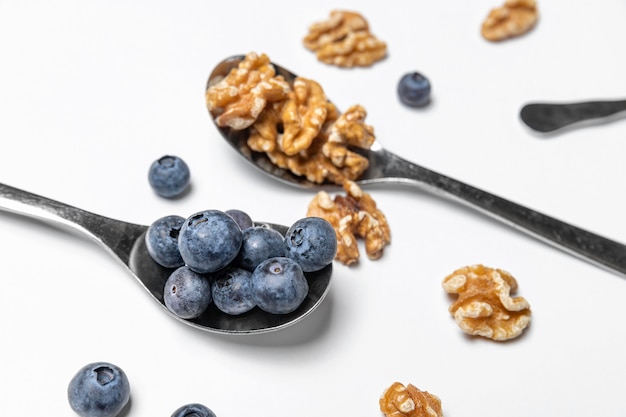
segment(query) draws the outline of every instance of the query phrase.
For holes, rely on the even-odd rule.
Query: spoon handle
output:
[[[387,160],[386,169],[380,175],[381,180],[412,184],[466,205],[530,235],[591,263],[617,273],[626,279],[626,246],[541,213],[425,168],[403,159],[385,150],[378,150],[377,157]]]
[[[532,103],[524,105],[521,110],[520,115],[522,121],[532,129],[542,133],[546,133],[554,131],[578,122],[604,119],[621,112],[626,111],[626,100],[619,100],[617,101],[593,101],[574,103],[557,104],[545,103]]]
[[[0,210],[10,212],[48,222],[52,224],[64,226],[89,236],[124,263],[128,264],[130,249],[137,238],[147,227],[113,219],[83,210],[61,202],[0,183]]]

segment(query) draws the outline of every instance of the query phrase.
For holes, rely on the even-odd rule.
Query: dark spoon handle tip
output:
[[[533,130],[543,133],[547,133],[555,131],[578,122],[601,120],[617,114],[626,111],[626,100],[618,100],[616,101],[592,101],[573,103],[530,103],[523,106],[520,112],[520,116],[523,122]]]

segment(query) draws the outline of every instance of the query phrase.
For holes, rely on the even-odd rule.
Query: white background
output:
[[[498,0],[393,2],[325,1],[298,3],[291,1],[0,1],[0,181],[110,217],[145,224],[167,214],[187,215],[203,209],[244,208],[254,219],[289,224],[304,215],[313,194],[276,183],[244,164],[219,136],[203,103],[207,75],[222,58],[251,51],[265,52],[275,61],[320,83],[340,109],[362,103],[381,143],[397,154],[435,170],[608,237],[626,242],[623,156],[626,152],[626,121],[591,126],[547,138],[535,136],[519,122],[519,109],[527,101],[568,101],[625,97],[626,0],[539,1],[540,21],[535,30],[520,39],[494,44],[480,38],[480,23]],[[357,267],[336,265],[330,294],[318,310],[298,325],[268,335],[224,336],[197,331],[168,317],[117,262],[91,240],[23,217],[0,213],[0,312],[1,356],[0,415],[72,416],[65,392],[72,375],[87,362],[111,361],[126,370],[133,390],[127,417],[167,416],[187,402],[203,402],[220,417],[249,416],[307,417],[332,416],[379,417],[378,395],[393,382],[411,383],[440,397],[446,416],[626,416],[623,392],[626,371],[625,280],[455,204],[410,187],[380,186],[367,188],[391,222],[392,242],[380,261],[362,260]],[[440,285],[445,276],[460,267],[478,263],[507,270],[518,279],[519,291],[532,305],[532,324],[521,338],[505,344],[464,336],[447,311],[451,301]],[[388,58],[370,68],[349,70],[323,65],[301,44],[308,27],[338,8],[359,11],[368,19],[373,33],[388,44]],[[166,153],[179,155],[191,166],[193,189],[185,198],[172,201],[157,197],[146,182],[149,163]],[[427,75],[433,84],[433,101],[427,109],[411,110],[398,103],[395,88],[400,75],[415,69]]]

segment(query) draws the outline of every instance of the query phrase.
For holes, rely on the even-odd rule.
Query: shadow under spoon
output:
[[[597,124],[609,122],[626,116],[626,100],[617,100],[613,101],[593,101],[566,103],[531,103],[524,105],[520,111],[520,117],[523,122],[534,131],[541,133],[552,133],[590,124]]]
[[[226,334],[244,334],[265,333],[281,329],[297,323],[312,312],[324,299],[329,289],[332,272],[332,265],[313,273],[305,274],[309,284],[309,293],[300,307],[294,312],[282,315],[266,313],[257,307],[242,315],[234,316],[220,312],[213,303],[209,307],[199,318],[189,320],[181,318],[170,312],[164,304],[163,295],[164,285],[172,270],[161,266],[152,260],[145,245],[145,236],[148,226],[130,223],[102,216],[41,196],[0,183],[0,210],[30,217],[74,230],[91,237],[111,255],[123,264],[166,313],[183,323],[204,331]],[[256,225],[271,228],[285,234],[289,227],[272,223],[256,222]]]
[[[489,193],[406,160],[384,149],[379,143],[375,142],[370,149],[362,149],[356,150],[369,159],[369,166],[356,183],[363,185],[381,183],[391,183],[412,185],[467,206],[528,234],[540,240],[575,256],[626,278],[626,247],[622,244],[590,232]],[[265,154],[252,151],[247,144],[248,130],[237,130],[217,125],[215,118],[219,115],[209,111],[210,115],[223,138],[248,162],[266,174],[284,183],[303,188],[314,189],[338,187],[332,184],[316,184],[301,176],[297,176],[273,164]],[[221,81],[244,59],[244,55],[236,55],[225,59],[214,68],[208,79],[207,89]],[[290,84],[297,76],[283,67],[273,63],[277,75],[282,75]]]

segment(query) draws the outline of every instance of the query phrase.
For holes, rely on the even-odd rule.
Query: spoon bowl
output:
[[[173,269],[165,268],[153,261],[148,253],[145,242],[145,236],[148,226],[129,223],[96,214],[0,183],[0,210],[11,212],[31,217],[75,230],[92,238],[123,265],[162,308],[165,312],[178,321],[204,331],[226,334],[250,334],[271,332],[293,325],[309,315],[323,300],[328,293],[332,272],[332,264],[319,271],[305,274],[309,285],[309,293],[298,309],[288,314],[269,314],[257,308],[238,316],[228,315],[218,310],[212,302],[209,307],[200,317],[190,320],[181,318],[170,312],[164,304],[163,294],[165,283]],[[255,221],[255,225],[275,229],[284,235],[289,230],[287,226]]]
[[[356,150],[369,159],[369,166],[356,183],[363,185],[378,183],[396,183],[412,185],[469,207],[570,254],[626,278],[626,246],[541,213],[408,161],[386,150],[376,141],[369,150]],[[338,188],[336,184],[316,184],[292,173],[273,164],[265,154],[252,151],[247,144],[248,129],[238,130],[218,126],[215,120],[217,115],[209,112],[222,137],[248,162],[266,174],[286,184],[309,189]],[[244,55],[237,55],[225,59],[214,68],[209,77],[207,84],[207,89],[221,80],[244,59]],[[277,75],[282,75],[291,85],[297,75],[281,66],[273,63]]]

